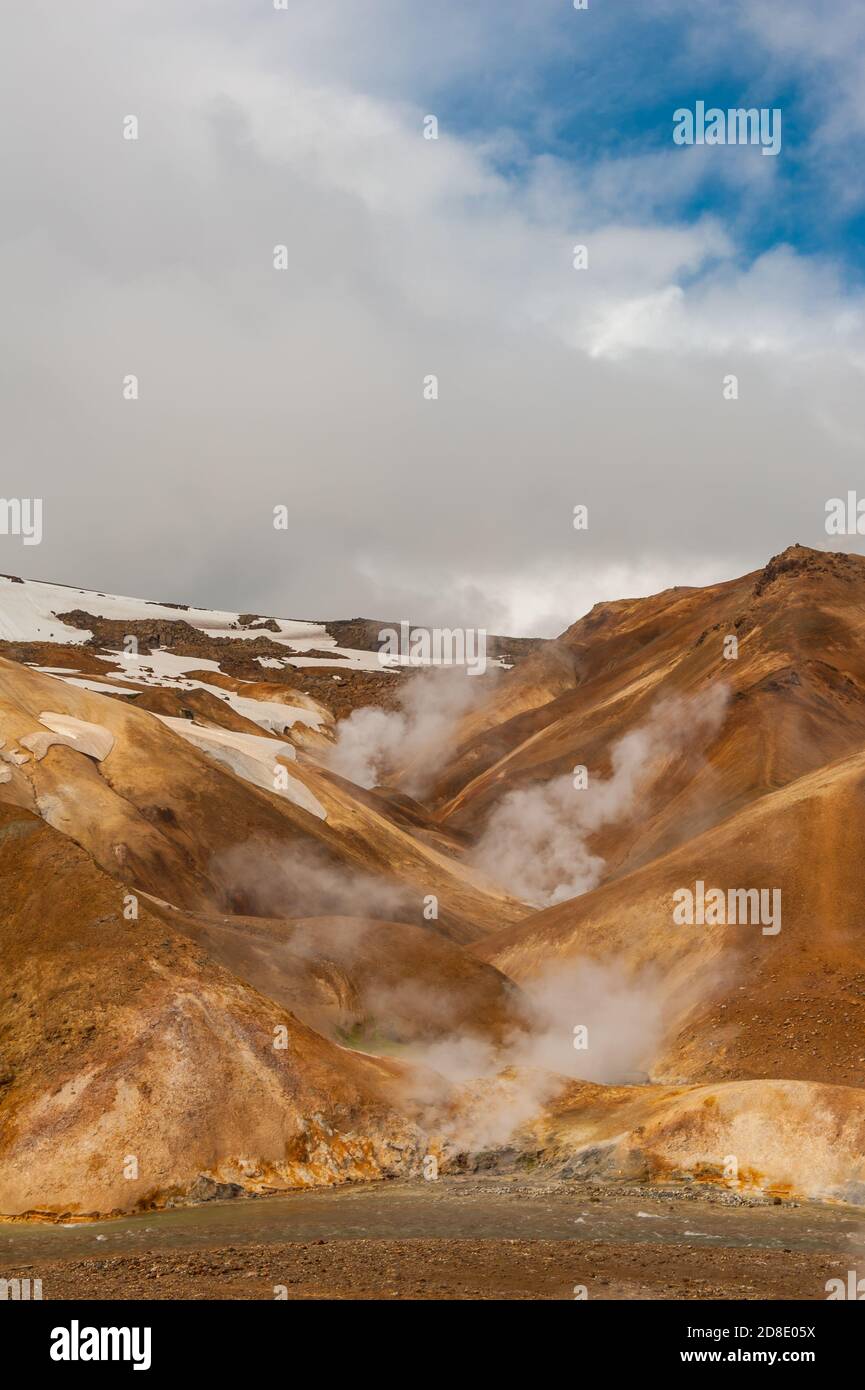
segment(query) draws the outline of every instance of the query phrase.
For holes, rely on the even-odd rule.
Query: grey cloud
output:
[[[45,541],[38,548],[0,537],[0,570],[115,591],[301,617],[370,615],[555,634],[595,600],[735,575],[793,541],[824,545],[823,502],[857,484],[865,424],[861,387],[862,307],[830,272],[783,252],[745,269],[717,225],[614,224],[615,197],[596,189],[589,202],[549,160],[512,185],[478,147],[452,137],[424,143],[418,129],[427,91],[416,81],[419,24],[394,3],[374,7],[394,44],[380,73],[368,37],[348,60],[360,21],[344,6],[342,46],[334,6],[299,5],[290,21],[295,42],[275,46],[261,7],[94,4],[83,9],[38,5],[19,10],[0,64],[7,128],[0,173],[14,210],[3,236],[0,404],[6,425],[3,494],[45,497]],[[516,40],[485,6],[464,33],[450,5],[436,22],[431,87],[477,63],[485,36],[496,64]],[[141,116],[141,140],[124,144],[119,123],[129,111]],[[571,245],[591,241],[590,271],[571,270]],[[140,375],[141,400],[123,402],[119,384],[128,371]],[[590,531],[576,534],[570,520],[575,502],[590,506]],[[740,375],[740,401],[722,401],[725,373]],[[273,531],[272,507],[289,505],[290,531]],[[271,269],[273,244],[289,246],[289,270]],[[425,374],[439,375],[440,400],[421,399]]]

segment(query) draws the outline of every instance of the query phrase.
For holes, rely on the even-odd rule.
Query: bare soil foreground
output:
[[[53,1299],[271,1300],[278,1297],[291,1299],[424,1300],[573,1300],[580,1280],[590,1298],[605,1300],[825,1299],[825,1282],[832,1277],[846,1278],[846,1262],[820,1254],[719,1248],[702,1251],[686,1244],[652,1248],[636,1244],[611,1246],[579,1241],[340,1240],[321,1244],[283,1244],[217,1248],[194,1255],[178,1250],[152,1255],[60,1262],[43,1267],[43,1283]],[[29,1274],[17,1268],[2,1274]]]
[[[827,1281],[865,1264],[865,1222],[855,1208],[747,1200],[709,1189],[624,1188],[613,1191],[577,1184],[471,1178],[299,1193],[282,1198],[215,1203],[117,1221],[67,1227],[18,1224],[0,1226],[0,1277],[41,1278],[44,1299],[290,1299],[572,1300],[580,1296],[603,1300],[825,1300]]]

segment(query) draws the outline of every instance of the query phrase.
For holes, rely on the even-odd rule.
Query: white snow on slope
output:
[[[209,635],[217,637],[250,638],[262,636],[291,645],[291,638],[306,639],[311,642],[330,640],[322,624],[299,620],[277,620],[279,633],[272,632],[265,628],[238,629],[239,614],[217,610],[177,607],[124,596],[113,595],[36,581],[0,578],[0,640],[19,641],[61,641],[65,643],[83,643],[92,634],[59,623],[53,614],[79,609],[98,617],[123,621],[181,620]]]
[[[291,644],[295,650],[300,651],[315,649],[333,653],[328,657],[288,657],[286,663],[297,668],[332,666],[338,669],[347,669],[373,671],[395,671],[400,661],[387,657],[380,661],[378,652],[346,648],[337,646],[333,638],[328,636],[324,639],[308,642],[296,641]]]
[[[235,712],[273,733],[283,733],[297,723],[302,723],[316,730],[320,729],[326,717],[317,711],[309,708],[242,696],[230,691],[224,691],[220,687],[201,682],[199,687],[225,700]]]
[[[265,627],[239,627],[239,613],[201,608],[188,608],[38,581],[12,579],[0,575],[0,641],[53,641],[76,646],[88,641],[93,632],[67,626],[53,615],[78,609],[98,617],[120,621],[183,621],[210,637],[249,641],[261,636],[298,654],[287,653],[282,663],[298,668],[333,666],[338,669],[394,672],[407,663],[407,658],[382,656],[377,652],[339,646],[323,624],[304,620],[274,619],[278,632]],[[173,656],[170,652],[153,652],[147,659],[159,675],[180,675],[184,669],[220,669],[217,661]],[[261,664],[276,667],[280,658],[259,658]],[[310,651],[323,652],[324,656],[305,656]]]
[[[52,614],[57,611],[68,611],[81,605],[75,600],[76,591],[30,582],[17,583],[5,578],[0,578],[0,641],[55,641],[70,644],[82,644],[88,640],[90,633],[70,627],[58,621]]]
[[[299,652],[314,650],[330,652],[327,657],[287,657],[279,659],[270,657],[256,657],[257,662],[263,667],[277,669],[288,666],[300,669],[327,666],[348,670],[393,671],[399,664],[399,660],[387,657],[380,661],[378,653],[337,646],[333,638],[329,637],[309,641],[293,640],[290,645]]]
[[[292,658],[286,654],[285,663],[299,667],[335,664],[356,669],[383,670],[376,653],[338,647],[322,624],[303,620],[276,619],[279,631],[252,627],[238,628],[240,614],[227,611],[177,607],[138,599],[29,580],[19,581],[0,576],[0,641],[54,641],[69,645],[87,643],[93,632],[63,624],[53,615],[80,609],[97,617],[129,622],[155,620],[184,621],[206,635],[243,641],[262,636],[275,643],[300,652],[315,650],[332,652],[334,657]],[[150,664],[161,661],[160,674],[181,674],[184,669],[219,669],[218,663],[200,658],[171,657],[171,653],[151,653]],[[268,658],[268,664],[277,665],[277,658]]]
[[[287,704],[279,701],[247,697],[205,681],[185,679],[183,673],[190,670],[220,671],[219,664],[213,660],[180,656],[161,650],[134,658],[124,658],[122,653],[98,656],[101,661],[121,663],[126,679],[144,684],[184,690],[202,689],[227,703],[234,711],[271,732],[280,733],[299,722],[318,730],[326,718],[326,714],[318,708]]]
[[[122,693],[134,696],[139,695],[140,691],[119,682],[115,683],[82,677],[66,672],[61,668],[44,668],[39,666],[32,668],[61,680],[70,685],[101,694],[120,691]]]
[[[292,745],[272,739],[220,729],[199,726],[186,719],[159,715],[160,720],[179,735],[215,760],[229,767],[236,775],[253,784],[277,795],[285,796],[296,805],[321,819],[326,820],[326,810],[309,789],[297,777],[292,777],[282,765],[275,762],[277,757],[295,761],[295,751]],[[275,785],[275,771],[278,766],[281,771],[281,785]]]
[[[111,751],[115,742],[113,734],[101,725],[81,720],[73,716],[48,711],[40,713],[39,722],[44,726],[44,730],[20,737],[18,742],[33,753],[36,760],[41,760],[52,745],[62,744],[102,762]]]
[[[323,709],[287,704],[274,700],[258,699],[240,695],[209,682],[157,675],[151,668],[151,657],[142,658],[141,664],[129,661],[124,663],[125,671],[117,681],[92,679],[70,673],[62,668],[34,667],[39,671],[77,687],[101,694],[116,692],[137,696],[142,692],[123,682],[124,678],[139,684],[188,691],[198,689],[206,691],[225,702],[237,713],[270,732],[283,733],[299,722],[317,731],[330,720]],[[175,658],[169,653],[154,654],[163,668],[173,661],[196,668],[218,668],[217,663],[204,661],[190,662],[188,658]],[[101,655],[99,659],[109,663],[118,657]]]
[[[160,649],[147,654],[130,656],[121,651],[115,651],[108,654],[96,653],[98,660],[119,666],[127,679],[142,683],[188,689],[197,686],[200,682],[180,679],[189,671],[200,670],[220,673],[220,664],[213,659],[177,655],[166,650]]]

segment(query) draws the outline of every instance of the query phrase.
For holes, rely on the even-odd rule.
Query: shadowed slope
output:
[[[432,1040],[470,1033],[494,1042],[526,1021],[520,990],[498,971],[439,934],[404,923],[338,916],[283,921],[261,918],[195,915],[153,902],[153,910],[176,929],[204,945],[211,957],[324,1034],[376,1051],[391,1044]]]

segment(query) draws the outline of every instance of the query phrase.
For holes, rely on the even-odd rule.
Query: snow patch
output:
[[[72,686],[101,694],[115,692],[119,692],[131,695],[139,695],[142,691],[117,683],[112,683],[75,676],[62,675],[47,668],[35,667],[39,671],[55,679],[59,679]]]
[[[184,672],[191,670],[202,670],[220,673],[219,663],[209,659],[183,657],[162,650],[145,656],[124,659],[121,653],[98,658],[106,661],[123,660],[127,678],[144,684],[184,690],[201,689],[224,701],[237,713],[271,732],[282,733],[298,722],[318,730],[328,717],[326,712],[312,708],[247,697],[205,681],[185,679]]]
[[[198,725],[188,720],[174,716],[156,715],[160,720],[175,732],[214,760],[226,766],[243,780],[277,795],[284,796],[294,804],[323,820],[327,819],[326,810],[304,783],[289,774],[282,764],[276,764],[277,757],[295,762],[296,754],[292,745],[275,739]],[[281,775],[280,786],[275,784],[275,773],[278,767]]]
[[[96,617],[122,621],[183,621],[209,635],[246,639],[264,635],[289,644],[294,637],[319,640],[327,638],[322,624],[299,620],[276,620],[280,632],[274,633],[265,628],[238,628],[240,614],[216,610],[178,607],[125,596],[100,593],[62,585],[0,577],[0,640],[21,641],[53,641],[81,644],[89,640],[91,632],[68,627],[57,620],[54,614],[79,609]]]
[[[112,750],[115,740],[110,731],[101,725],[88,722],[68,715],[48,711],[40,714],[39,721],[48,732],[37,732],[20,738],[19,743],[30,750],[38,762],[44,756],[50,746],[57,744],[68,746],[102,762]]]

